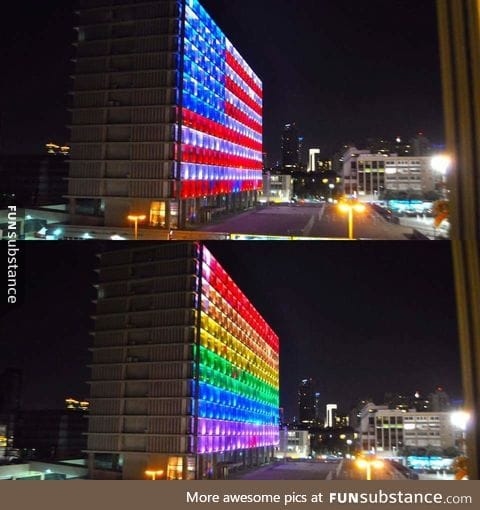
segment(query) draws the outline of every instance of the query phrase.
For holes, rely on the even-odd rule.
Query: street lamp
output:
[[[360,214],[364,213],[366,209],[365,205],[358,202],[352,201],[342,202],[338,205],[341,212],[348,213],[348,225],[349,239],[352,240],[354,239],[353,226],[353,218],[354,212]]]
[[[134,222],[134,236],[135,240],[138,240],[138,222],[141,221],[145,221],[146,217],[145,215],[129,215],[127,219],[132,222]]]
[[[362,458],[364,459],[358,459],[356,462],[357,467],[362,470],[366,470],[366,480],[372,480],[372,468],[376,470],[380,470],[384,468],[384,462],[378,459],[371,460]]]
[[[157,478],[162,476],[164,472],[163,470],[146,470],[145,473],[146,476],[155,481]]]

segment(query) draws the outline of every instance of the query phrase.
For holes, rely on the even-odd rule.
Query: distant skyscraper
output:
[[[293,124],[285,124],[282,136],[282,166],[285,171],[295,171],[300,169],[300,154],[301,150],[299,134],[296,124],[292,123]]]
[[[91,478],[116,477],[126,479],[145,479],[149,470],[162,470],[165,479],[223,478],[223,467],[229,464],[256,465],[269,461],[279,440],[279,338],[207,248],[197,243],[166,243],[155,246],[101,254],[100,260],[89,413],[88,450]]]
[[[322,413],[321,412],[321,396],[319,392],[316,392],[315,395],[315,419],[317,422],[320,421]]]
[[[155,2],[80,0],[71,128],[71,158],[68,195],[72,223],[83,225],[128,226],[128,215],[145,215],[145,226],[173,228],[207,220],[214,209],[237,210],[253,204],[262,184],[262,83],[198,0],[168,0]]]
[[[308,172],[314,172],[319,170],[320,155],[321,151],[322,150],[314,148],[309,150],[309,157],[307,169]]]
[[[316,413],[316,401],[315,397],[314,384],[312,378],[302,380],[299,386],[298,391],[298,400],[299,418],[299,422],[305,424],[311,424],[315,421]]]
[[[334,428],[336,423],[337,404],[327,404],[326,407],[326,411],[325,428]]]

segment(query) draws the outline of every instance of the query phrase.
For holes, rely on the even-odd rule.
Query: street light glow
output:
[[[431,162],[431,166],[433,170],[439,173],[444,176],[447,175],[448,171],[451,167],[452,163],[452,158],[445,154],[441,154],[432,157]]]
[[[385,463],[382,460],[374,458],[375,459],[370,459],[360,458],[362,459],[357,459],[355,463],[358,468],[366,471],[366,479],[370,481],[372,478],[372,468],[376,470],[381,470],[385,467]]]
[[[364,204],[362,204],[358,203],[360,204],[355,204],[353,207],[355,211],[355,212],[360,213],[360,214],[365,212],[366,210],[366,208]]]
[[[130,221],[134,222],[134,236],[135,240],[138,240],[138,221],[142,222],[146,220],[146,215],[130,215],[126,218]]]
[[[356,462],[357,466],[361,469],[366,469],[368,466],[368,461],[364,459],[358,459]]]
[[[340,202],[338,206],[340,211],[344,213],[348,213],[348,223],[349,239],[352,240],[354,239],[353,230],[353,220],[354,212],[359,214],[363,214],[366,210],[366,206],[363,204],[355,200],[345,200]]]
[[[453,426],[463,431],[466,431],[468,423],[469,423],[471,417],[469,412],[464,411],[454,411],[456,412],[452,412],[450,418],[451,418],[451,422]]]
[[[151,480],[156,480],[158,476],[159,477],[162,476],[164,472],[163,470],[146,470],[145,473],[146,476],[151,478]]]

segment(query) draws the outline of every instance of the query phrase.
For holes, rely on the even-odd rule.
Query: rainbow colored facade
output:
[[[197,454],[231,451],[279,445],[279,340],[277,336],[209,251],[203,245],[201,268],[201,293],[199,343],[197,356],[198,368],[198,405]]]

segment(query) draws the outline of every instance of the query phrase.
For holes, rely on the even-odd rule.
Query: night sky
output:
[[[430,393],[439,384],[455,399],[462,397],[450,248],[448,243],[282,243],[212,242],[207,245],[278,334],[281,342],[281,400],[290,418],[296,413],[296,393],[299,380],[308,377],[315,378],[324,403],[338,403],[345,411],[360,398],[372,397],[380,404],[386,391]],[[24,404],[27,408],[60,407],[66,395],[88,397],[87,385],[90,337],[94,308],[90,301],[94,296],[96,254],[106,243],[87,242],[38,243],[30,242],[24,247],[26,286],[23,305],[12,309],[0,319],[0,370],[10,366],[23,368],[25,381]]]
[[[204,5],[264,82],[265,124],[265,146],[272,164],[278,157],[283,123],[296,121],[305,137],[305,147],[319,146],[326,156],[345,142],[361,142],[370,136],[392,138],[400,134],[408,139],[421,130],[437,144],[443,141],[441,94],[435,5],[433,0],[236,0],[203,0]],[[66,104],[71,84],[73,46],[75,18],[72,13],[73,0],[44,0],[28,3],[28,10],[23,2],[9,3],[9,12],[2,14],[0,37],[3,64],[0,89],[2,120],[0,141],[4,152],[39,152],[47,141],[52,140],[62,143],[68,140]]]

